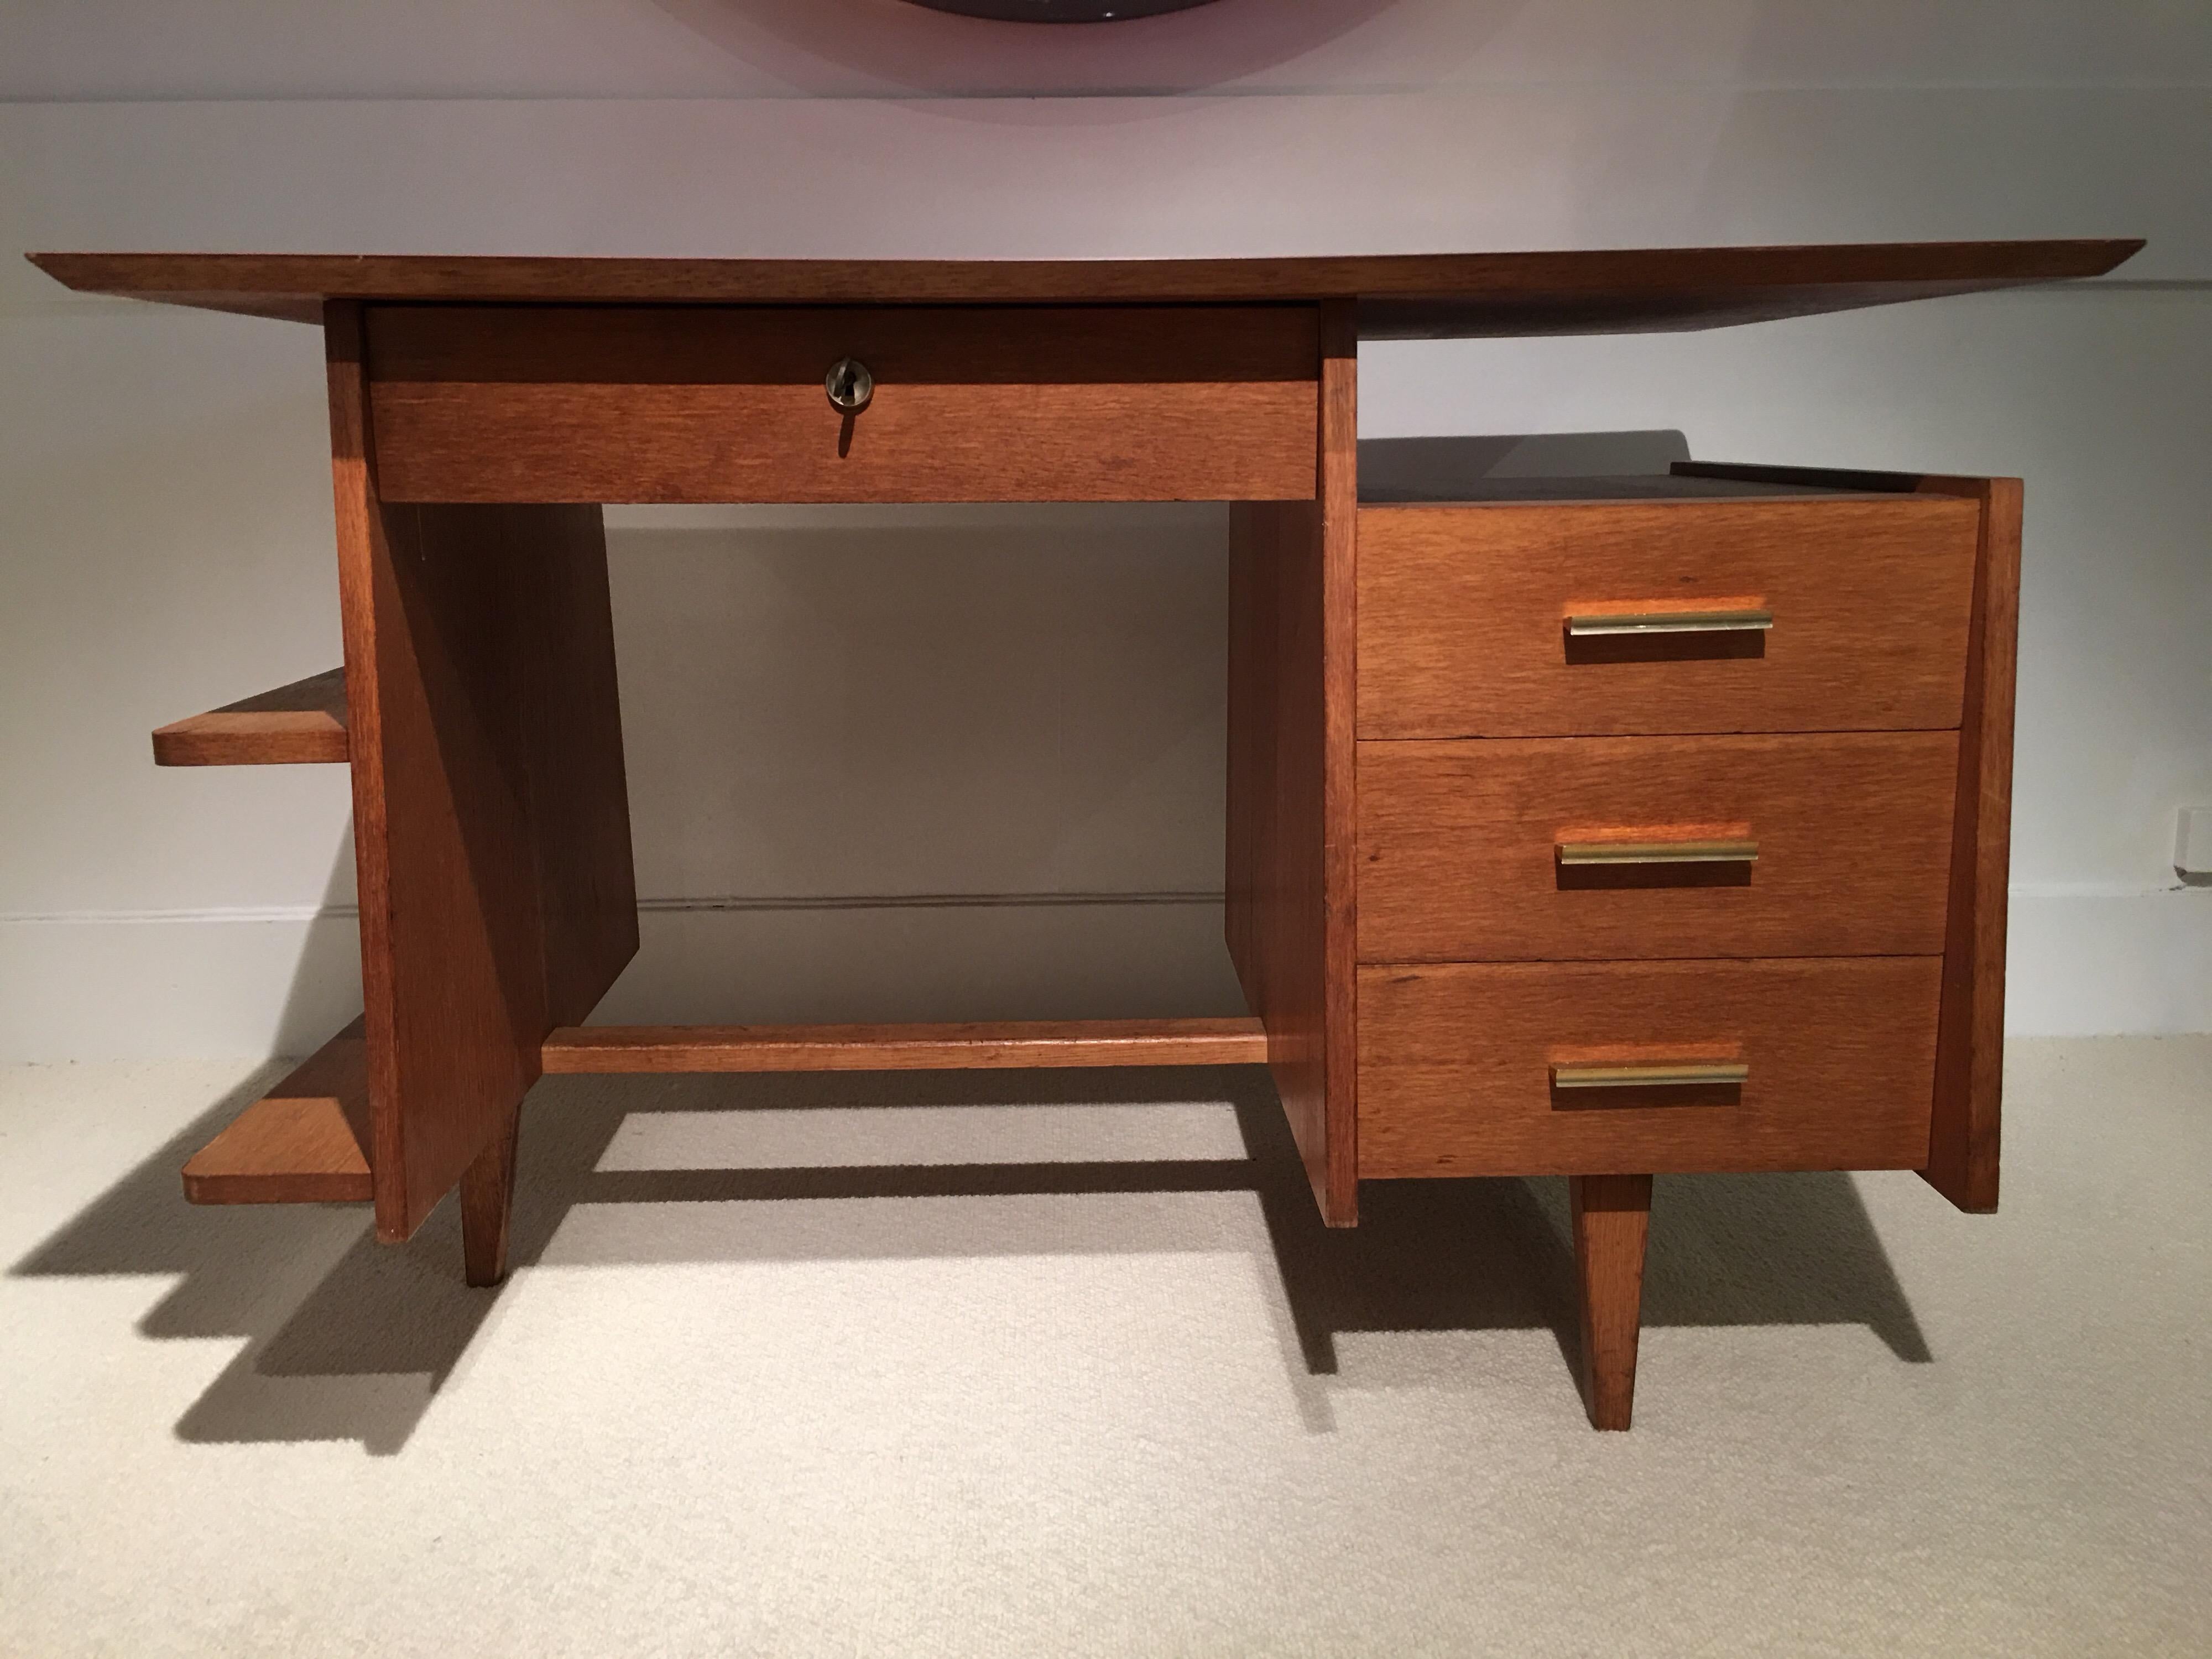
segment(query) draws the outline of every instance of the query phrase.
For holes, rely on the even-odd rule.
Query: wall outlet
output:
[[[2212,886],[2212,806],[2182,807],[2179,811],[2175,863],[2177,873],[2185,885]]]

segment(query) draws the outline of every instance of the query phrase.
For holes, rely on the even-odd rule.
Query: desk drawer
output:
[[[1368,507],[1358,513],[1358,722],[1360,737],[1391,738],[1946,728],[1960,724],[1978,511],[1975,501],[1928,494],[1742,500]],[[1570,617],[1601,629],[1636,611],[1707,623],[1703,629],[1647,635],[1569,632]],[[1718,624],[1755,621],[1758,611],[1771,616],[1771,629]]]
[[[1387,962],[1941,954],[1944,945],[1958,747],[1955,732],[1361,743],[1358,750],[1358,950],[1361,960]]]
[[[1941,958],[1368,967],[1358,977],[1358,1146],[1363,1177],[1922,1167],[1928,1161]],[[1632,1085],[1626,1067],[1674,1068],[1689,1082]],[[1721,1079],[1740,1066],[1741,1081],[1694,1081],[1700,1068]]]
[[[1314,307],[377,307],[366,313],[372,417],[380,495],[397,501],[731,501],[1312,499],[1316,488],[1319,311]],[[849,356],[872,372],[873,396],[856,415],[840,414],[824,391],[830,367]]]

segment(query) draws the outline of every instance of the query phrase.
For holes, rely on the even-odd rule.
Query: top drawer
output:
[[[1316,486],[1320,313],[1316,307],[841,307],[375,306],[366,313],[371,416],[380,495],[390,501],[1131,501],[1313,498]],[[832,406],[824,380],[846,358],[868,369],[873,394],[853,414]]]
[[[1359,510],[1358,553],[1358,731],[1362,738],[1950,728],[1960,724],[1979,510],[1976,501],[1939,495],[1870,495],[1757,499],[1384,506]],[[1657,617],[1684,632],[1570,632],[1570,617],[1601,630],[1630,612]],[[1716,625],[1751,621],[1770,614],[1768,629]]]

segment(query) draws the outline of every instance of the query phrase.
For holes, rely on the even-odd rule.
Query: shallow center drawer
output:
[[[1361,960],[1393,962],[1937,954],[1944,945],[1957,762],[1957,733],[1940,732],[1757,736],[1361,743],[1357,749],[1358,950]]]
[[[1933,957],[1817,961],[1463,965],[1360,969],[1358,981],[1358,1156],[1363,1176],[1922,1168],[1928,1159],[1942,961]]]
[[[1318,309],[1295,306],[1018,307],[377,307],[366,314],[372,419],[380,495],[395,501],[743,501],[1312,499],[1316,466]],[[825,381],[847,360],[866,368],[868,394],[855,411],[833,407]],[[840,380],[848,402],[860,402],[860,380]]]
[[[1358,512],[1357,705],[1359,736],[1383,738],[1942,728],[1960,723],[1979,507],[1974,501],[1940,495],[1873,495],[1753,499],[1365,506]]]

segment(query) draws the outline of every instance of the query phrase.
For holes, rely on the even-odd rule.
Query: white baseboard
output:
[[[1243,1004],[1221,941],[1220,902],[1207,895],[881,901],[660,901],[641,915],[643,949],[603,1004],[597,1018],[638,1023],[1062,1018],[1241,1012]],[[0,1063],[253,1055],[309,1052],[360,1008],[356,923],[342,913],[239,911],[0,918]],[[2011,912],[2008,1030],[2017,1036],[2212,1032],[2212,890],[2015,892]]]
[[[87,914],[0,920],[0,1063],[253,1056],[311,1052],[361,1009],[357,925],[352,916],[301,912]]]
[[[658,1023],[1097,1018],[1242,1013],[1243,1003],[1225,951],[1218,896],[1153,895],[777,902],[716,900],[657,902],[642,911],[642,949],[598,1011],[600,1021]],[[360,1011],[357,925],[351,915],[259,911],[0,917],[0,1063],[295,1054],[311,1051]]]

